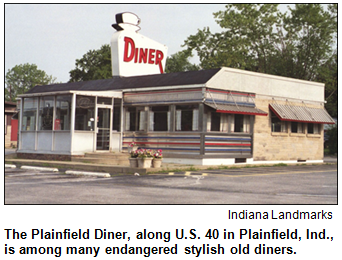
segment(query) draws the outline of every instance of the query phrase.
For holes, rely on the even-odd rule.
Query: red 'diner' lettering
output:
[[[124,49],[124,62],[129,62],[133,60],[134,58],[134,63],[145,63],[159,65],[160,73],[163,73],[163,70],[161,61],[163,60],[164,56],[163,52],[159,50],[146,48],[135,48],[135,45],[134,40],[128,37],[124,37],[125,44]]]

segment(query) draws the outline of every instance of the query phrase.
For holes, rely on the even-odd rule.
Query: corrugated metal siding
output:
[[[138,147],[149,149],[162,149],[165,156],[166,155],[177,155],[181,156],[201,155],[201,149],[203,152],[202,156],[212,156],[236,158],[242,157],[247,158],[252,157],[252,134],[245,135],[235,134],[226,134],[204,133],[205,134],[197,133],[151,133],[139,134],[125,133],[123,139],[123,150],[126,151],[130,143],[135,142]],[[202,143],[204,147],[200,147]]]
[[[309,123],[335,124],[333,123],[336,123],[334,121],[327,112],[324,108],[314,108],[302,106],[282,105],[274,104],[270,104],[269,106],[272,111],[278,116],[280,120],[287,121],[293,121]]]
[[[183,90],[177,90],[155,91],[144,92],[130,93],[124,93],[124,105],[133,105],[150,104],[148,105],[155,104],[159,104],[170,103],[172,104],[178,102],[196,102],[194,101],[201,102],[202,100],[202,89],[187,89]]]
[[[213,108],[218,112],[224,113],[239,114],[257,115],[261,115],[266,116],[269,114],[255,107],[245,106],[228,105],[218,104],[211,103],[205,102],[205,106],[206,105]]]
[[[237,156],[243,155],[246,157],[252,157],[252,139],[251,135],[245,136],[247,135],[236,135],[238,134],[230,135],[224,134],[226,135],[205,134],[205,155],[214,154],[219,154],[232,155],[232,157]]]
[[[153,133],[137,134],[125,133],[123,139],[123,150],[126,151],[130,143],[135,142],[138,147],[149,149],[162,149],[164,153],[179,154],[185,154],[200,155],[200,146],[201,140],[200,133],[190,134],[192,133],[173,134],[175,133]]]

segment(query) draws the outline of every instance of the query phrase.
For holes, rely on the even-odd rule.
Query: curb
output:
[[[56,168],[41,167],[31,166],[21,166],[21,169],[35,170],[42,171],[47,171],[58,172],[58,169]]]
[[[9,164],[5,164],[5,168],[13,168],[11,169],[16,168],[16,165]]]
[[[99,177],[108,178],[112,176],[108,173],[93,172],[77,171],[75,171],[69,170],[64,173],[66,174],[76,175],[91,176]]]

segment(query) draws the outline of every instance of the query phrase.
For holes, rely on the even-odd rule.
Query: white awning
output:
[[[271,110],[275,113],[278,118],[283,121],[291,121],[308,123],[331,124],[335,124],[335,122],[330,116],[324,108],[314,108],[303,106],[282,105],[274,104],[270,104],[269,106]]]

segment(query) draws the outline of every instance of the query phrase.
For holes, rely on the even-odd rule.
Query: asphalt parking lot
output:
[[[5,169],[5,204],[333,204],[337,204],[337,164],[321,165],[243,168],[214,170],[205,170],[190,172],[167,172],[159,174],[141,175],[120,175],[108,178],[102,178],[90,176],[77,176],[69,175],[59,172],[50,172],[16,169]]]

